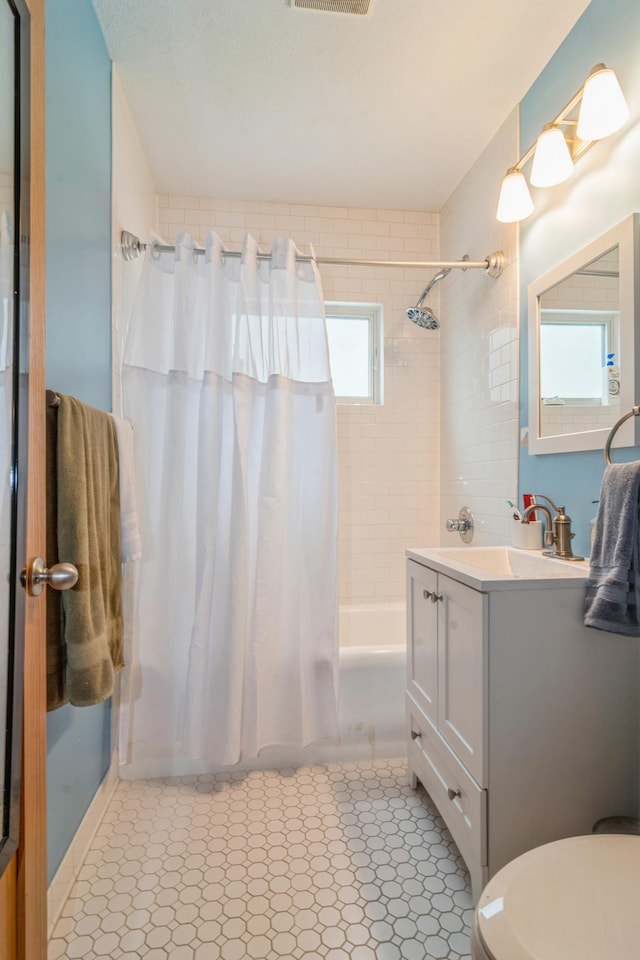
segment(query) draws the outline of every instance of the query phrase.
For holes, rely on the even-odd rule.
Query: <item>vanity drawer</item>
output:
[[[409,771],[415,774],[431,797],[448,827],[472,875],[479,866],[487,866],[487,791],[480,788],[443,739],[424,716],[410,696],[407,696],[407,711],[412,731],[420,735],[414,739],[410,739],[408,749]]]

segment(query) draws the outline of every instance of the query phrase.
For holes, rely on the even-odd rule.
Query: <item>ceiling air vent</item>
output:
[[[292,7],[297,8],[336,13],[362,15],[367,15],[371,6],[372,0],[291,0]]]

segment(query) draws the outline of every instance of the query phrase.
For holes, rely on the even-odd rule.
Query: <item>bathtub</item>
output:
[[[311,764],[406,757],[405,708],[404,701],[406,681],[405,603],[344,605],[339,612],[340,649],[339,655],[339,741],[321,741],[302,748],[276,746],[263,749],[258,758],[241,762],[235,769],[241,770],[305,766]],[[120,776],[125,779],[179,776],[219,771],[223,768],[179,756],[179,751],[160,751],[137,744],[133,747],[131,764],[120,768]]]
[[[345,647],[340,650],[339,729],[339,743],[328,748],[328,760],[378,759],[404,756],[406,752],[404,695],[406,684],[406,653],[403,645],[378,645]]]
[[[387,603],[347,604],[339,607],[339,640],[340,648],[353,647],[365,647],[382,645],[389,646],[405,646],[406,622],[406,608],[404,602]]]
[[[339,672],[339,744],[333,747],[337,759],[374,759],[403,756],[406,750],[404,726],[404,695],[406,680],[405,603],[373,604],[342,605],[339,612],[340,661]]]

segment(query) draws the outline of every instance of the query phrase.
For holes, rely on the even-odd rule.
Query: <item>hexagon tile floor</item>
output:
[[[468,956],[468,930],[473,915],[468,875],[461,857],[428,795],[408,787],[405,761],[386,760],[264,771],[244,772],[120,783],[49,944],[49,960],[139,960],[279,960],[422,960],[427,957],[457,960]]]

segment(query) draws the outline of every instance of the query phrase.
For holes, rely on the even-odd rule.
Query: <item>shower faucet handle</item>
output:
[[[453,518],[447,519],[446,524],[447,531],[452,532],[458,532],[463,542],[468,543],[472,541],[474,530],[474,519],[472,513],[465,505],[460,510],[457,519]]]
[[[462,520],[451,518],[446,520],[446,527],[449,532],[455,532],[466,531],[470,525],[468,520]]]

